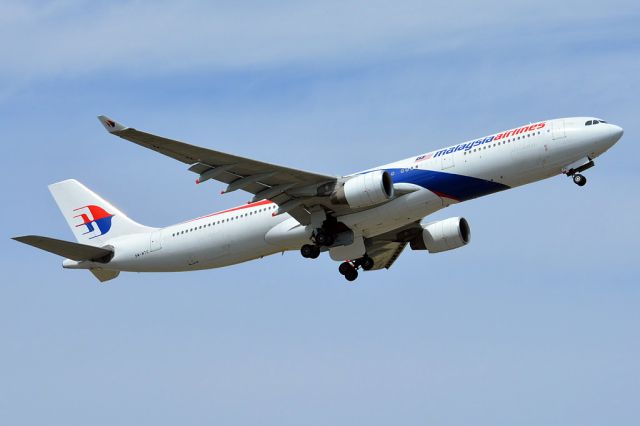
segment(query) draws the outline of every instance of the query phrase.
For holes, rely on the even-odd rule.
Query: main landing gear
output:
[[[328,247],[332,246],[335,242],[335,234],[328,231],[322,228],[318,228],[313,235],[313,240],[315,244],[306,244],[302,246],[300,250],[301,254],[305,258],[309,258],[314,259],[318,257],[320,253],[322,247]]]
[[[324,229],[320,228],[321,229],[316,230],[314,237],[315,241],[318,246],[329,246],[333,245],[335,241],[335,237],[333,234],[326,231]]]
[[[306,244],[302,246],[300,250],[303,257],[306,258],[316,259],[318,257],[323,246],[328,247],[332,246],[335,242],[335,235],[321,228],[319,228],[314,232],[313,236],[313,240],[316,244]]]
[[[301,250],[301,255],[305,258],[309,258],[314,259],[318,258],[320,253],[320,247],[316,245],[306,244],[301,247],[300,252]]]
[[[346,280],[351,282],[357,279],[358,275],[358,268],[367,271],[373,269],[375,264],[372,258],[365,254],[363,257],[352,261],[346,261],[340,264],[338,270],[340,274],[344,276]],[[300,252],[304,258],[317,259],[322,249],[317,245],[306,244],[301,247]]]
[[[340,264],[338,269],[340,273],[344,276],[346,280],[351,282],[358,278],[358,269],[361,268],[366,271],[371,270],[374,266],[374,262],[372,258],[365,254],[362,258],[357,259],[354,261],[346,261]]]
[[[323,247],[332,247],[336,242],[336,236],[339,236],[339,232],[344,231],[334,224],[329,226],[325,223],[323,227],[315,230],[312,237],[313,244],[304,244],[300,249],[301,255],[305,258],[315,259],[318,258]],[[362,268],[365,272],[374,268],[374,260],[366,254],[364,256],[352,261],[346,261],[340,264],[339,269],[340,274],[344,276],[349,281],[354,281],[358,276],[358,269]]]

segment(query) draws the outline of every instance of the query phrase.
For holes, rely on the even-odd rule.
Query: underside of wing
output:
[[[365,243],[367,255],[374,260],[374,266],[371,270],[376,270],[384,268],[389,269],[401,254],[408,243],[423,230],[419,221],[410,224],[366,240]]]
[[[378,241],[367,247],[367,255],[374,260],[374,267],[370,270],[389,269],[400,255],[408,243],[404,242],[392,242]]]

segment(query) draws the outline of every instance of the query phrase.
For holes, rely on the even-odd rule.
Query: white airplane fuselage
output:
[[[391,175],[399,195],[387,202],[364,210],[337,217],[337,220],[367,239],[415,222],[449,205],[530,183],[566,172],[573,165],[577,167],[598,157],[617,142],[623,133],[620,127],[600,121],[597,125],[585,125],[592,117],[575,117],[537,122],[361,172],[385,170]],[[263,200],[148,232],[116,237],[107,242],[116,252],[108,265],[109,270],[147,272],[185,271],[222,267],[289,250],[298,250],[304,244],[309,243],[313,227],[300,225],[297,220],[287,214],[274,215],[278,207],[273,202]],[[106,267],[101,263],[65,260],[63,266],[67,268],[85,269]]]

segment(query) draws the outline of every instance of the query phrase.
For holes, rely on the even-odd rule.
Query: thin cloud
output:
[[[505,27],[539,25],[569,20],[574,13],[572,5],[555,5],[551,8],[516,3],[505,9],[500,3],[457,2],[437,9],[421,1],[398,2],[378,1],[348,2],[329,1],[318,3],[281,2],[277,4],[224,2],[211,3],[198,1],[145,3],[128,1],[95,6],[94,2],[74,1],[53,2],[44,7],[37,3],[9,2],[4,6],[0,32],[0,54],[4,59],[0,72],[7,78],[40,78],[66,74],[76,75],[105,70],[142,74],[163,73],[196,69],[222,70],[307,64],[351,63],[375,56],[393,57],[415,53],[450,48]],[[621,12],[611,5],[605,9],[582,8],[581,19]]]

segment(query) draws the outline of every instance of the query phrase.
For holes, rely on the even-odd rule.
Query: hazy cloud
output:
[[[150,2],[128,1],[100,3],[68,0],[41,3],[9,1],[2,4],[0,39],[0,54],[5,59],[0,68],[5,77],[42,77],[69,73],[73,75],[104,69],[145,74],[202,68],[216,70],[280,66],[288,64],[326,65],[333,62],[352,63],[383,53],[392,57],[454,47],[489,33],[495,35],[508,28],[540,29],[559,24],[570,25],[579,2],[543,6],[526,2],[513,2],[506,8],[502,2],[456,2],[434,9],[429,3],[420,1],[395,2],[379,0],[368,1],[282,2],[232,2],[170,1]],[[581,19],[613,17],[621,12],[612,3],[606,8],[585,8],[580,15]]]

